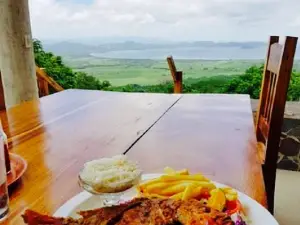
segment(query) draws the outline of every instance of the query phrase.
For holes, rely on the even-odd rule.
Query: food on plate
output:
[[[131,161],[124,155],[120,155],[110,158],[103,158],[95,160],[85,163],[84,167],[80,173],[79,176],[80,181],[85,185],[87,185],[92,188],[95,192],[104,193],[114,193],[123,191],[137,184],[141,175],[141,171],[138,167],[137,163]]]
[[[136,198],[129,202],[116,206],[108,207],[87,211],[79,212],[81,219],[63,218],[56,218],[39,214],[28,209],[23,216],[24,222],[29,225],[110,225],[141,225],[139,224],[148,225],[173,225],[177,224],[188,225],[234,225],[232,218],[227,214],[211,208],[202,202],[194,199],[184,200],[149,198]]]
[[[180,171],[176,171],[173,169],[169,167],[165,167],[164,171],[166,174],[173,175],[177,174],[180,175],[189,175],[189,171],[186,169],[184,169]]]
[[[155,179],[147,181],[141,184],[137,187],[140,197],[155,197],[164,199],[169,198],[176,200],[186,200],[195,199],[200,200],[204,202],[210,207],[216,210],[221,211],[234,212],[234,209],[227,210],[228,204],[226,203],[231,202],[231,206],[238,201],[238,197],[237,192],[233,189],[228,187],[222,188],[217,188],[213,182],[201,174],[199,173],[195,174],[191,174],[187,169],[177,171],[167,166],[164,170],[165,174]],[[238,209],[241,210],[241,207]]]
[[[221,211],[225,208],[226,202],[226,198],[224,192],[220,189],[215,189],[210,192],[211,196],[209,198],[207,202],[207,205],[217,210]]]

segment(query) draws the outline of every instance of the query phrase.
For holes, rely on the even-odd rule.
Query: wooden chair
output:
[[[281,131],[284,115],[286,98],[289,85],[297,42],[298,37],[286,37],[284,45],[279,44],[279,36],[271,36],[265,64],[259,105],[257,117],[256,132],[260,154],[263,150],[262,159],[262,165],[265,184],[267,195],[268,206],[271,213],[274,211],[274,198],[276,174],[277,162],[280,140]]]
[[[172,56],[168,56],[170,57],[167,57],[167,60],[171,74],[173,79],[174,85],[174,93],[182,93],[182,71],[177,71],[174,61]]]

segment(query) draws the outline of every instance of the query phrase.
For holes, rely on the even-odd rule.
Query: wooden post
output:
[[[174,85],[174,93],[182,93],[183,89],[182,84],[182,71],[177,71],[174,61],[172,57],[173,56],[169,56],[168,58],[167,56],[167,60],[171,74],[173,79]]]
[[[34,59],[32,39],[29,13],[28,0],[0,0],[0,66],[2,77],[6,107],[8,108],[14,105],[22,103],[22,102],[34,99],[38,99],[38,89],[37,84],[35,63]]]
[[[176,79],[174,83],[174,93],[182,93],[183,89],[182,84],[182,71],[177,71],[176,74]]]

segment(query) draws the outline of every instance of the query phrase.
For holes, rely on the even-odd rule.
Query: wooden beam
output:
[[[15,1],[7,0],[1,0],[0,3],[0,59],[0,66],[1,70],[6,106],[6,108],[16,105],[29,100],[38,99],[38,90],[35,72],[35,63],[34,59],[32,39],[30,22],[28,0],[19,0]]]

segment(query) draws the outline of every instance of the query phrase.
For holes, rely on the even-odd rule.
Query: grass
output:
[[[66,58],[64,60],[66,64],[73,68],[76,71],[82,71],[94,76],[102,81],[107,80],[114,86],[120,86],[128,84],[151,85],[162,83],[171,80],[171,76],[167,64],[166,60],[146,60],[118,59],[106,59],[93,57],[77,58]],[[243,74],[246,69],[253,65],[257,65],[263,63],[263,60],[178,60],[174,59],[178,70],[182,70],[184,75],[183,74],[185,80],[196,80],[199,78],[224,75],[238,75]],[[300,62],[297,61],[294,68],[300,68]]]

